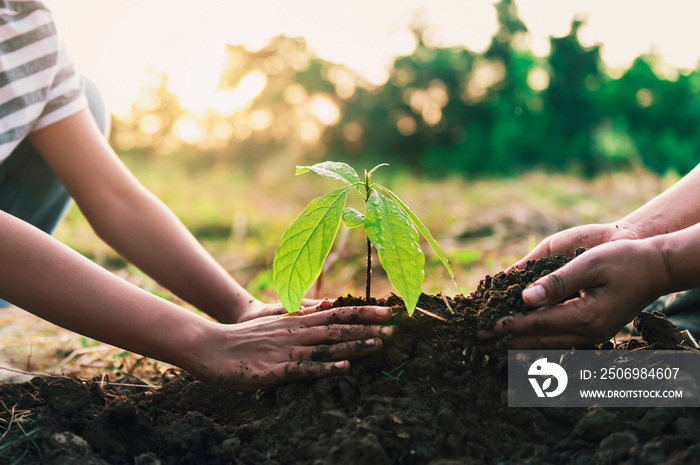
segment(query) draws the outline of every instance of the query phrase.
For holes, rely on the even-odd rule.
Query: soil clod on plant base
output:
[[[506,315],[528,310],[520,296],[526,285],[566,263],[565,256],[529,262],[525,270],[504,272],[484,279],[472,295],[452,298],[422,295],[417,306],[447,321],[417,311],[410,319],[400,310],[401,300],[394,296],[371,304],[394,306],[398,331],[382,353],[353,362],[349,372],[315,381],[295,382],[266,392],[242,393],[217,389],[183,376],[154,391],[66,379],[38,378],[24,384],[0,386],[0,436],[0,463],[67,463],[122,464],[145,463],[176,464],[456,464],[583,464],[700,463],[700,414],[696,409],[634,408],[604,409],[549,408],[508,408],[505,395],[507,382],[503,358],[480,350],[476,333]],[[604,347],[625,350],[643,348],[684,348],[676,327],[658,315],[646,314],[635,321],[640,337]],[[365,301],[350,296],[337,299],[336,306],[363,305]]]

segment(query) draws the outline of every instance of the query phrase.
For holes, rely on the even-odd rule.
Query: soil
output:
[[[475,334],[503,315],[529,310],[519,297],[524,286],[567,262],[563,256],[530,262],[524,270],[487,276],[470,296],[421,296],[418,306],[434,315],[418,310],[409,319],[396,296],[378,303],[396,306],[398,333],[382,353],[355,362],[348,373],[315,381],[297,382],[266,391],[242,393],[210,387],[180,372],[157,390],[82,381],[72,378],[35,378],[28,383],[0,385],[0,464],[288,464],[424,464],[439,465],[478,464],[683,464],[700,463],[700,412],[696,409],[646,408],[508,408],[506,399],[507,369],[504,350],[484,351]],[[678,329],[659,314],[644,314],[634,322],[640,335],[619,343],[605,343],[604,348],[624,350],[686,347]],[[349,296],[338,299],[337,306],[363,302]]]

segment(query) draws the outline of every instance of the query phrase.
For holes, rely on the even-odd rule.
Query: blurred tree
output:
[[[485,58],[503,69],[502,78],[488,89],[487,105],[492,116],[490,127],[482,128],[489,140],[488,163],[484,168],[489,172],[514,172],[533,167],[539,160],[539,148],[544,137],[543,130],[543,122],[539,115],[539,106],[532,103],[538,96],[528,82],[529,73],[535,66],[535,58],[526,46],[526,38],[527,28],[520,18],[515,3],[511,0],[502,0],[495,5],[499,27],[484,55]]]
[[[604,113],[616,121],[617,125],[623,128],[634,143],[638,157],[637,162],[643,164],[657,172],[662,173],[670,169],[680,173],[685,173],[694,167],[699,161],[700,135],[697,122],[700,115],[700,74],[697,70],[687,74],[679,74],[672,80],[660,77],[654,69],[660,65],[660,58],[653,55],[647,55],[636,58],[631,67],[618,79],[612,80],[602,91],[602,108]]]
[[[424,29],[416,28],[414,32],[417,44],[413,54],[396,59],[387,84],[378,88],[358,87],[356,97],[345,102],[340,124],[328,132],[328,140],[332,150],[344,156],[370,155],[376,161],[388,161],[438,172],[445,170],[445,163],[442,159],[435,163],[428,154],[457,145],[465,139],[464,124],[466,120],[479,118],[479,114],[461,98],[475,56],[465,49],[436,49],[428,47],[423,40]]]
[[[579,42],[578,33],[583,21],[575,19],[571,25],[571,31],[567,36],[559,38],[551,38],[551,52],[548,60],[550,79],[549,86],[545,94],[545,110],[548,114],[548,136],[546,142],[542,147],[545,163],[559,169],[578,165],[584,174],[591,175],[603,168],[605,161],[597,157],[593,145],[593,132],[602,119],[597,99],[597,94],[606,81],[601,66],[599,45],[587,48]]]
[[[544,128],[540,114],[541,104],[532,103],[541,98],[528,84],[529,74],[536,60],[525,47],[523,34],[527,31],[512,0],[503,0],[496,5],[500,26],[484,56],[478,56],[463,48],[430,48],[423,39],[426,30],[422,25],[413,28],[417,46],[412,54],[395,60],[389,81],[380,89],[361,89],[359,99],[346,104],[339,128],[331,133],[332,148],[343,155],[361,154],[373,156],[376,161],[394,161],[430,174],[454,172],[469,174],[492,173],[512,173],[536,160]],[[361,140],[343,140],[347,127],[358,127],[362,134]]]

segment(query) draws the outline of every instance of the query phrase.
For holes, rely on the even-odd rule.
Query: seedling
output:
[[[448,260],[426,227],[401,199],[386,187],[371,182],[372,175],[383,163],[364,173],[366,178],[362,182],[355,170],[345,163],[325,162],[310,166],[297,167],[296,175],[310,172],[343,182],[347,185],[311,201],[302,213],[288,228],[281,240],[273,261],[273,287],[285,308],[290,312],[297,311],[306,292],[320,274],[341,223],[350,228],[364,226],[367,239],[366,300],[370,299],[371,281],[371,246],[375,247],[392,286],[403,299],[409,314],[413,313],[420,295],[424,274],[425,257],[420,247],[418,231],[423,234],[454,281],[454,276]],[[354,189],[365,202],[365,214],[353,208],[345,208],[347,193]]]

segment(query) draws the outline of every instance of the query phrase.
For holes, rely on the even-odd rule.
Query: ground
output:
[[[162,373],[159,388],[113,383],[101,377],[87,382],[73,377],[38,377],[20,384],[7,384],[0,387],[0,422],[4,431],[0,441],[0,463],[109,464],[409,464],[451,465],[492,463],[497,464],[687,464],[700,462],[700,412],[696,409],[644,408],[592,409],[558,408],[508,408],[505,396],[507,381],[504,350],[480,346],[475,334],[482,320],[526,309],[516,289],[561,265],[566,259],[550,259],[530,264],[524,272],[513,271],[485,277],[470,296],[421,296],[415,316],[408,318],[395,296],[382,303],[394,306],[398,333],[383,353],[355,362],[348,373],[315,381],[297,382],[266,391],[242,393],[210,387],[175,369]],[[638,321],[639,336],[605,347],[620,350],[663,348],[689,350],[676,330],[663,334],[645,329],[669,326],[663,318],[647,315],[647,320],[662,319],[661,326]],[[339,299],[338,306],[358,302],[350,296]]]

